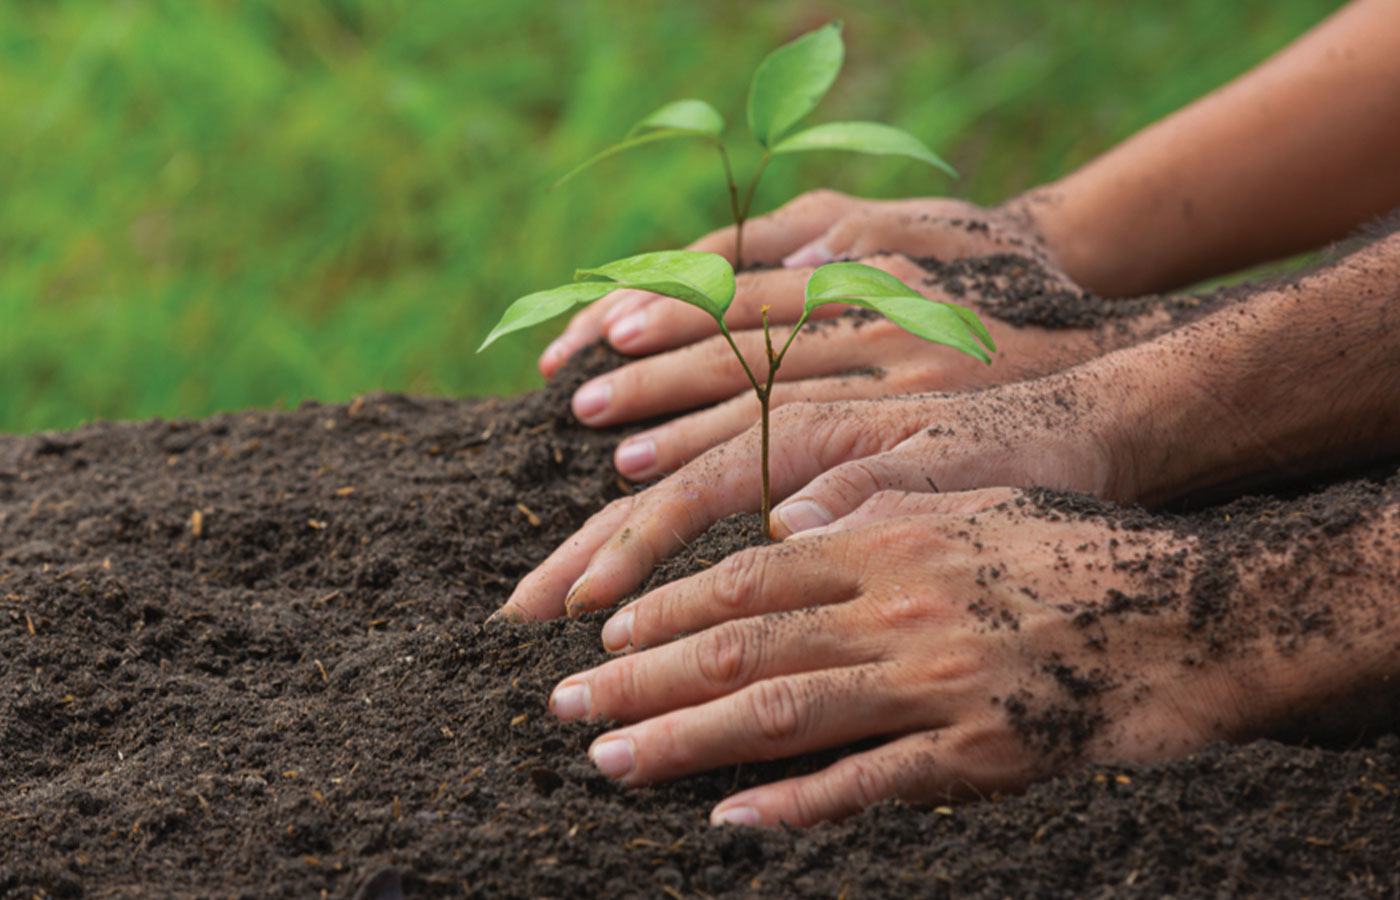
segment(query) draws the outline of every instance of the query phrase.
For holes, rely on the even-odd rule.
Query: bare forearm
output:
[[[1125,495],[1152,502],[1247,476],[1299,474],[1323,466],[1400,451],[1400,268],[1400,235],[1393,235],[1291,285],[1265,291],[1157,339],[1101,359],[1095,372],[1118,393],[1113,440],[1127,460]]]
[[[1226,662],[1235,670],[1239,693],[1246,698],[1245,732],[1290,737],[1352,736],[1361,728],[1394,728],[1400,716],[1400,596],[1394,588],[1400,577],[1400,504],[1394,479],[1379,490],[1316,498],[1311,507],[1293,509],[1291,523],[1250,523],[1245,542],[1261,537],[1268,528],[1274,529],[1275,544],[1286,540],[1286,550],[1240,556],[1237,562],[1237,597],[1227,625],[1256,648]]]
[[[1395,149],[1400,145],[1400,4],[1390,0],[1357,0],[1244,76],[1149,127],[1064,179],[1009,202],[1005,209],[1037,231],[1055,260],[1078,283],[1105,296],[1126,296],[1168,290],[1203,278],[1324,244],[1400,204],[1400,170]]]

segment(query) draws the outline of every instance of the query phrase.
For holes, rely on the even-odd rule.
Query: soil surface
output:
[[[623,792],[594,770],[584,751],[601,726],[560,725],[545,711],[548,692],[561,677],[601,661],[601,618],[482,629],[513,584],[604,501],[628,489],[613,473],[609,455],[620,434],[578,428],[567,411],[570,388],[615,360],[595,349],[546,390],[506,400],[457,401],[372,394],[347,405],[221,415],[202,422],[100,423],[69,432],[0,439],[0,897],[566,897],[928,897],[1395,896],[1400,893],[1400,739],[1388,734],[1353,736],[1340,747],[1264,742],[1214,747],[1169,764],[1083,768],[1015,795],[932,809],[889,802],[848,820],[800,832],[708,827],[709,807],[733,790],[828,763],[832,756],[729,769],[659,787]],[[1350,527],[1348,512],[1396,494],[1395,466],[1339,486],[1170,515],[1120,510],[1070,495],[1034,495],[1036,514],[1118,516],[1125,528],[1164,527],[1210,538],[1221,556]],[[676,578],[751,540],[752,523],[727,520],[666,572]]]

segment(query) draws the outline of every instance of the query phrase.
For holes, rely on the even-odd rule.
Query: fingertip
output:
[[[619,472],[629,479],[636,481],[641,480],[653,474],[657,456],[656,444],[653,438],[641,436],[635,436],[621,443],[615,451],[615,465]]]
[[[729,805],[721,804],[712,811],[710,819],[712,826],[733,825],[737,826],[754,827],[762,824],[760,815],[757,810],[750,806],[741,804],[735,805]]]
[[[556,339],[548,345],[539,358],[538,367],[541,374],[547,378],[552,377],[568,358],[571,352],[567,341],[562,337]]]
[[[785,268],[819,267],[834,260],[834,254],[824,243],[815,242],[804,246],[785,257],[782,262]]]
[[[773,512],[781,530],[787,532],[786,537],[793,537],[802,533],[827,526],[833,521],[834,517],[826,507],[811,498],[803,498],[782,504]]]

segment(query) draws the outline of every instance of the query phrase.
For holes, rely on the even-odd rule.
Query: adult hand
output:
[[[855,259],[878,253],[901,252],[911,256],[937,256],[943,259],[1011,252],[1037,257],[1043,254],[1026,217],[988,210],[963,201],[941,198],[920,198],[884,201],[866,200],[828,190],[806,192],[768,215],[753,218],[745,224],[745,258],[754,262],[803,270],[838,258]],[[548,346],[538,362],[543,375],[551,377],[574,352],[605,335],[619,352],[637,355],[681,346],[714,334],[714,321],[700,311],[645,291],[617,291],[577,313],[560,337]],[[791,323],[800,314],[806,273],[779,270],[740,273],[737,295],[726,319],[732,330],[757,327],[762,306],[771,305],[770,322]],[[693,242],[687,249],[718,253],[733,260],[734,228],[730,225]],[[838,315],[839,309],[825,309],[820,316]]]
[[[876,498],[866,512],[875,517],[904,509],[925,513],[738,553],[708,571],[658,589],[618,612],[603,628],[604,645],[613,650],[648,648],[563,680],[551,697],[551,709],[562,719],[612,719],[631,724],[598,737],[589,753],[602,772],[632,787],[726,765],[779,758],[885,735],[890,742],[846,757],[823,771],[748,790],[724,800],[712,813],[713,823],[804,826],[853,813],[887,798],[930,802],[1017,788],[1057,770],[1088,761],[1140,761],[1183,754],[1209,741],[1237,737],[1251,725],[1245,714],[1259,672],[1218,662],[1185,663],[1205,656],[1203,638],[1189,627],[1193,540],[1163,532],[1118,530],[1099,520],[1049,519],[1016,491],[996,490],[957,495]],[[1114,593],[1155,598],[1152,611],[1109,612]]]
[[[998,348],[991,365],[931,344],[878,316],[809,325],[787,353],[771,403],[774,409],[787,403],[863,399],[923,392],[965,390],[1023,380],[1065,368],[1119,345],[1139,340],[1145,331],[1164,325],[1167,317],[1159,312],[1111,329],[1052,329],[1012,325],[988,316],[983,319]],[[601,427],[666,415],[699,407],[703,410],[627,438],[614,453],[619,472],[634,480],[646,480],[674,469],[757,422],[760,406],[726,339],[717,335],[697,343],[631,363],[582,384],[573,397],[573,412],[584,424]],[[804,268],[749,275],[749,296],[768,301],[779,319],[794,320],[801,311],[803,286],[812,270]],[[934,300],[949,300],[976,307],[978,298],[965,293],[952,297],[922,268],[904,255],[883,255],[862,260],[886,270]],[[753,372],[767,371],[764,338],[760,328],[734,332],[734,341]],[[643,315],[664,314],[672,325],[680,325],[693,308],[679,302],[653,306]],[[1035,274],[1046,291],[1078,291],[1059,274],[1045,268]],[[775,328],[775,343],[784,339],[789,329]]]
[[[831,523],[882,490],[937,492],[1001,485],[1046,485],[1126,499],[1136,497],[1131,454],[1125,449],[1131,428],[1107,413],[1122,380],[1116,370],[1102,365],[1091,372],[1082,367],[1050,377],[971,393],[828,403],[792,403],[773,412],[770,466],[773,498],[786,501],[774,508],[773,525],[779,538]],[[654,487],[608,505],[519,584],[500,614],[535,620],[608,607],[637,588],[656,564],[721,517],[759,507],[759,433],[757,427],[699,457]]]

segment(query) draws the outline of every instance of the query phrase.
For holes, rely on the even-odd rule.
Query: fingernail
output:
[[[774,512],[792,534],[827,525],[832,521],[832,516],[822,507],[812,500],[799,500],[780,507]]]
[[[628,475],[640,474],[648,470],[654,465],[656,457],[656,450],[654,440],[647,438],[631,440],[620,445],[616,452],[615,464],[619,471]]]
[[[634,755],[630,740],[623,738],[615,738],[602,741],[591,748],[590,756],[596,767],[610,778],[619,779],[630,773],[634,766]]]
[[[783,265],[787,268],[794,268],[812,266],[820,266],[832,261],[834,257],[831,251],[824,245],[817,243],[804,246],[783,259]]]
[[[737,806],[718,810],[712,814],[711,821],[712,825],[730,825],[755,826],[759,824],[759,816],[756,810],[747,806]]]
[[[570,720],[585,717],[590,709],[590,690],[587,683],[576,683],[559,687],[551,699],[550,706],[555,716],[562,720]]]
[[[613,389],[609,381],[601,380],[583,385],[574,395],[572,405],[574,413],[581,420],[587,420],[596,417],[606,409],[611,399]]]
[[[608,332],[609,341],[615,346],[627,344],[640,335],[646,323],[647,314],[645,310],[641,310],[623,318],[610,328]]]
[[[565,602],[566,614],[572,618],[576,617],[583,610],[579,608],[582,604],[578,602],[577,597],[581,592],[588,575],[585,571],[571,586],[565,597]]]
[[[627,609],[608,620],[600,634],[605,648],[610,651],[616,651],[625,647],[631,642],[635,615],[633,609]]]

